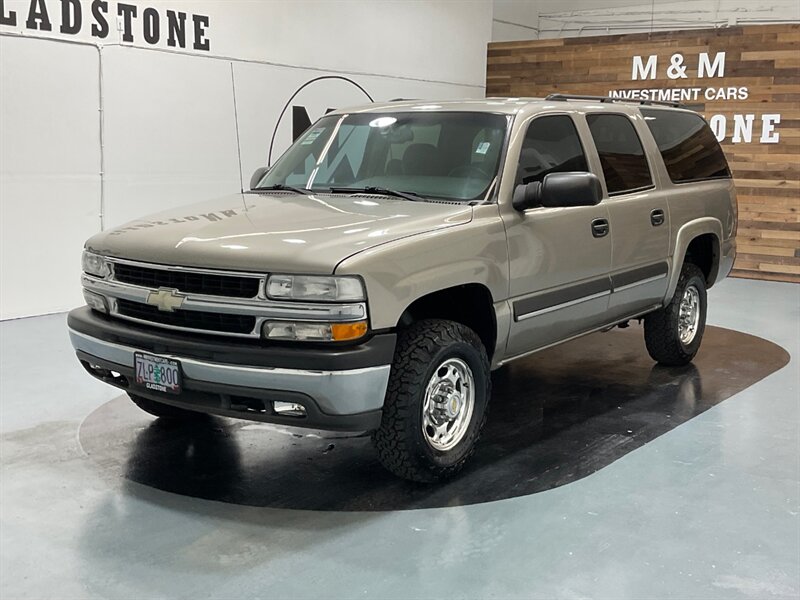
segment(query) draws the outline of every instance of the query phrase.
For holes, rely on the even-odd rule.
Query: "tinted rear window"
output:
[[[640,140],[629,117],[617,114],[591,114],[586,117],[598,152],[609,195],[619,194],[652,186],[652,180],[647,159]]]
[[[662,155],[668,173],[673,183],[681,183],[709,179],[730,177],[730,172],[723,152],[712,131],[703,118],[698,115],[674,111],[641,109],[641,111]]]

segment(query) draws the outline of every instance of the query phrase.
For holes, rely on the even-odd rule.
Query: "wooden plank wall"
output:
[[[733,275],[754,278],[800,282],[800,24],[784,24],[702,30],[494,43],[488,45],[487,96],[540,97],[553,93],[608,95],[611,90],[700,87],[703,91],[698,100],[689,103],[708,119],[715,115],[723,115],[727,120],[727,134],[722,143],[737,185],[739,207],[738,254]],[[724,77],[698,78],[699,53],[706,52],[712,61],[720,51],[726,52]],[[641,55],[645,65],[650,55],[657,55],[657,79],[632,80],[633,55]],[[732,143],[734,114],[755,116],[751,142]],[[759,143],[762,135],[762,114],[781,114],[781,121],[774,129],[780,135],[778,143]],[[748,99],[706,100],[704,92],[708,88],[747,88]],[[667,74],[671,56],[676,53],[683,55],[687,78],[670,79]]]

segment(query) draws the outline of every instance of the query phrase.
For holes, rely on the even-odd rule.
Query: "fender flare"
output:
[[[486,348],[493,360],[493,365],[498,356],[502,356],[508,336],[510,325],[510,311],[507,301],[496,301],[491,289],[486,283],[481,281],[472,280],[442,287],[418,295],[408,303],[398,317],[396,328],[403,324],[403,318],[415,303],[427,297],[445,292],[454,291],[463,286],[473,286],[481,289],[486,293],[489,304],[489,311],[487,315],[491,321],[491,328],[494,340],[494,346]]]
[[[714,250],[715,259],[712,264],[707,283],[710,288],[717,279],[719,268],[719,259],[721,255],[721,247],[723,236],[723,225],[718,219],[711,217],[703,217],[688,222],[681,226],[677,232],[674,250],[672,258],[672,269],[664,300],[667,304],[674,294],[688,247],[692,240],[701,235],[712,234],[716,237],[716,246]]]

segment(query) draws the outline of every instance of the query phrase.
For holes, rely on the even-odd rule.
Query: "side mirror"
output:
[[[533,182],[531,183],[518,185],[513,192],[512,205],[516,210],[521,211],[534,207],[541,206],[541,192],[542,182]]]
[[[520,211],[538,206],[549,207],[564,207],[593,206],[599,204],[602,199],[602,188],[599,180],[594,174],[586,172],[563,172],[561,173],[552,173],[544,177],[543,181],[520,185],[515,189],[512,204],[515,209]]]
[[[259,167],[255,171],[251,177],[250,182],[250,188],[251,190],[255,188],[266,173],[269,171],[270,167]]]

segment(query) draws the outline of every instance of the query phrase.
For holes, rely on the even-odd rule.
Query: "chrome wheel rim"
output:
[[[680,341],[684,344],[690,344],[694,339],[698,330],[700,318],[700,294],[695,286],[688,286],[684,292],[679,308],[679,321],[678,325]]]
[[[424,437],[431,448],[440,451],[447,451],[456,446],[464,437],[469,427],[474,409],[475,392],[474,379],[471,369],[462,359],[452,358],[446,360],[435,370],[426,387],[422,410],[422,429]]]

